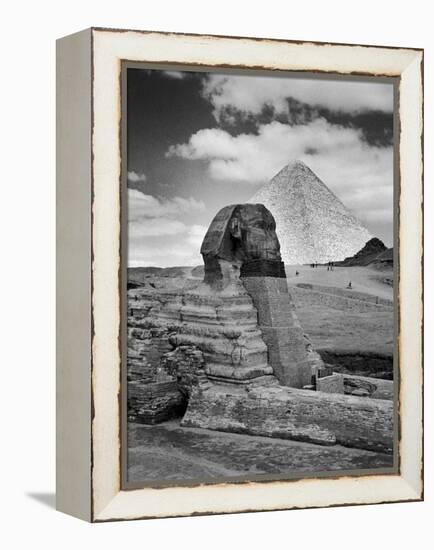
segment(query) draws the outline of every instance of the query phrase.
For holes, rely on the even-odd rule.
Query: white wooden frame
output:
[[[279,509],[419,500],[423,498],[423,472],[422,257],[423,251],[422,218],[423,190],[423,50],[329,44],[102,29],[94,28],[60,39],[57,48],[58,131],[57,200],[58,238],[57,473],[57,509],[90,521],[96,521]],[[399,444],[400,474],[235,484],[120,490],[120,347],[119,343],[120,319],[119,271],[120,267],[120,80],[121,60],[140,61],[162,64],[244,67],[277,70],[328,72],[344,74],[399,76],[400,171],[399,226],[400,265],[399,276],[400,317],[399,322],[400,402],[401,435]]]

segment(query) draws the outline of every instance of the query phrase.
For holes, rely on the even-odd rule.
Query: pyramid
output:
[[[314,173],[307,165],[300,161],[295,161],[286,166],[257,192],[248,202],[263,204],[270,210],[276,221],[276,230],[281,246],[282,259],[287,264],[325,263],[331,261],[339,261],[358,252],[372,237],[370,233]]]

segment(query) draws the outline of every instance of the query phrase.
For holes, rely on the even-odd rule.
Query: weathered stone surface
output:
[[[138,354],[135,361],[143,363],[142,372],[148,370],[152,374],[151,366],[160,361],[163,354],[180,346],[194,346],[202,352],[204,361],[204,372],[212,379],[231,380],[236,383],[244,383],[254,378],[273,375],[273,369],[268,363],[267,348],[257,324],[257,312],[250,297],[239,280],[220,291],[214,290],[204,283],[200,284],[195,288],[178,295],[172,292],[157,292],[151,293],[145,290],[130,291],[139,296],[129,322],[131,343],[129,348],[132,353]],[[151,338],[145,346],[135,335],[141,336],[144,330],[149,337],[149,330],[153,330],[156,336],[156,342]],[[143,307],[145,314],[140,314],[139,305]]]
[[[393,453],[393,403],[388,401],[295,389],[280,386],[264,388],[260,386],[244,388],[229,385],[225,387],[214,385],[207,389],[198,388],[193,391],[187,410],[181,425],[187,427],[197,427],[215,430],[305,441],[327,445],[337,443],[347,446],[389,453]]]
[[[342,374],[345,394],[360,395],[364,395],[376,399],[380,399],[393,400],[394,396],[394,386],[393,381],[374,378]]]
[[[210,287],[206,285],[184,295],[183,304],[180,311],[181,324],[175,338],[176,344],[193,344],[202,351],[205,362],[205,373],[211,378],[230,380],[237,382],[241,382],[265,375],[270,375],[274,372],[267,359],[267,348],[257,324],[257,312],[249,296],[239,281],[230,290],[227,286],[225,293],[218,293],[210,292]]]
[[[240,278],[251,277],[277,277],[286,279],[286,274],[283,262],[274,260],[260,259],[256,259],[254,260],[246,261],[242,263],[240,271]]]
[[[315,354],[298,321],[289,295],[273,217],[263,205],[242,204],[225,207],[216,215],[204,239],[201,249],[205,264],[204,282],[192,288],[184,288],[177,293],[175,289],[153,292],[148,288],[131,291],[130,311],[131,315],[131,362],[140,363],[154,367],[161,357],[161,351],[151,342],[150,347],[134,340],[141,337],[140,331],[152,328],[167,331],[161,344],[168,343],[175,347],[182,345],[193,345],[202,351],[204,360],[204,371],[211,379],[242,383],[274,373],[282,384],[300,388],[310,383],[314,368],[320,368],[322,362],[319,355]],[[240,268],[248,275],[240,281]],[[277,276],[268,276],[274,272]]]
[[[128,479],[132,482],[141,482],[155,480],[166,482],[173,480],[191,480],[195,482],[215,480],[225,481],[229,478],[254,480],[257,475],[283,474],[286,478],[292,475],[310,475],[322,472],[340,472],[355,470],[393,467],[393,455],[380,453],[337,445],[327,446],[281,439],[206,430],[195,428],[182,428],[175,420],[155,426],[130,423],[128,427]]]
[[[346,258],[342,261],[337,263],[337,265],[348,267],[349,266],[366,266],[373,262],[383,253],[388,249],[380,239],[374,237],[365,244],[362,249],[352,256]]]
[[[365,397],[369,396],[369,391],[362,388],[358,388],[354,390],[353,389],[352,395],[357,396]]]
[[[202,352],[194,346],[181,345],[172,351],[165,354],[161,360],[161,370],[168,374],[166,375],[177,382],[177,388],[188,398],[192,391],[193,387],[206,380],[204,368],[205,363]]]
[[[320,377],[329,373],[300,326],[288,290],[273,218],[264,205],[230,205],[219,212],[210,227],[201,249],[205,264],[204,280],[179,287],[174,283],[167,289],[154,284],[129,290],[128,345],[128,409],[130,418],[142,423],[153,424],[183,414],[188,401],[188,409],[181,424],[185,426],[310,442],[325,445],[339,444],[385,452],[392,452],[392,403],[338,395],[344,391],[343,377],[339,375]],[[312,384],[319,392],[296,390]],[[366,391],[359,382],[356,392]]]
[[[306,336],[296,316],[294,305],[288,291],[288,287],[285,279],[277,277],[245,277],[241,281],[251,297],[258,312],[258,323],[268,350],[268,360],[273,369],[275,375],[282,385],[300,388],[310,383],[315,368],[321,368],[323,364],[320,356],[313,351],[312,346]]]
[[[204,282],[216,288],[221,289],[234,279],[239,278],[239,270],[244,263],[261,260],[266,262],[257,264],[257,269],[271,269],[279,273],[284,273],[283,263],[281,266],[280,247],[276,234],[276,225],[272,214],[261,204],[237,204],[224,207],[215,216],[204,238],[201,248],[205,266]],[[273,262],[279,263],[273,266]],[[272,261],[268,265],[267,261]]]
[[[140,380],[130,381],[128,385],[128,416],[129,420],[147,424],[156,424],[180,416],[184,413],[187,403],[185,396],[180,391],[177,382],[170,378],[161,381],[152,383],[142,383]]]
[[[344,392],[344,379],[343,375],[339,374],[332,374],[332,375],[316,378],[316,390],[319,391],[328,393],[343,394]]]
[[[332,349],[318,349],[325,364],[330,365],[335,373],[336,372],[347,375],[352,375],[393,382],[393,354],[376,352],[339,349],[334,348]]]

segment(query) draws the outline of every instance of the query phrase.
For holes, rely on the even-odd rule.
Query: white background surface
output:
[[[433,496],[433,327],[433,172],[432,165],[433,137],[433,29],[430,2],[342,1],[287,1],[237,2],[233,1],[181,2],[112,1],[92,2],[79,0],[50,2],[36,1],[3,4],[1,43],[2,62],[1,97],[1,172],[0,231],[2,247],[1,294],[2,330],[0,417],[2,421],[0,545],[4,548],[128,548],[130,544],[142,548],[268,548],[331,548],[335,549],[432,548]],[[426,501],[421,503],[324,509],[90,525],[54,511],[55,438],[54,287],[55,235],[54,231],[55,163],[55,39],[90,26],[97,26],[369,44],[418,47],[425,47],[425,144],[426,224],[425,231],[426,273],[425,425],[426,435]]]

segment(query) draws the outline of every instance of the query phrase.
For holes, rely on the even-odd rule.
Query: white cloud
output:
[[[207,230],[206,226],[196,224],[191,226],[190,227],[188,233],[187,241],[195,247],[200,248],[204,237]]]
[[[176,71],[163,71],[163,74],[168,77],[170,78],[179,79],[183,79],[185,78],[187,74],[186,72]]]
[[[214,180],[256,185],[268,181],[290,161],[297,159],[303,160],[346,205],[365,221],[391,220],[392,215],[393,151],[391,147],[383,148],[370,146],[364,142],[360,130],[332,125],[323,119],[318,119],[308,124],[292,126],[275,121],[259,127],[258,135],[250,134],[241,134],[235,137],[220,129],[203,129],[192,135],[188,143],[172,146],[168,152],[168,156],[177,156],[187,159],[207,160],[210,175]],[[316,154],[309,154],[313,149]]]
[[[173,217],[192,211],[203,211],[205,207],[204,203],[191,197],[187,199],[180,197],[173,197],[169,199],[165,199],[146,194],[134,189],[128,189],[128,218],[130,222],[136,222],[144,218]]]
[[[186,226],[183,222],[160,217],[161,218],[145,218],[139,222],[130,223],[130,227],[129,238],[137,239],[144,237],[170,235],[174,235],[182,233],[186,230]]]
[[[144,237],[136,234],[129,235],[128,242],[129,247],[128,254],[128,266],[156,266],[160,267],[181,266],[194,266],[203,264],[203,260],[200,254],[200,247],[207,228],[200,225],[194,225],[190,227],[186,226],[175,235],[166,237],[158,237],[153,239]]]
[[[199,250],[194,248],[186,242],[181,241],[178,243],[168,243],[163,246],[159,246],[149,243],[144,247],[139,247],[129,246],[128,257],[128,267],[148,266],[163,267],[186,266],[193,266],[202,265],[203,261],[201,256]]]
[[[230,159],[234,157],[233,143],[235,139],[225,131],[220,129],[202,129],[191,136],[189,142],[186,144],[171,146],[166,156],[177,156],[192,159],[210,159],[215,158]],[[245,135],[244,142],[251,136]],[[253,134],[251,137],[254,138]]]
[[[143,173],[138,173],[134,171],[128,171],[127,176],[128,181],[135,183],[142,182],[142,183],[146,182],[146,175]]]
[[[192,198],[173,197],[169,199],[160,198],[145,194],[135,189],[128,189],[128,266],[146,265],[163,266],[186,265],[196,265],[201,263],[200,247],[206,228],[197,224],[187,225],[185,221],[190,213],[201,212],[205,209],[203,202]]]
[[[277,113],[288,113],[288,105],[287,98],[291,97],[301,102],[314,106],[319,106],[335,110],[347,112],[373,110],[392,112],[393,108],[393,84],[368,81],[330,80],[293,78],[241,76],[210,74],[204,81],[202,95],[210,101],[214,109],[214,116],[218,121],[225,112],[225,109],[232,108],[246,114],[258,115],[265,106],[274,108]],[[230,122],[230,117],[226,112],[225,117],[226,122]]]

